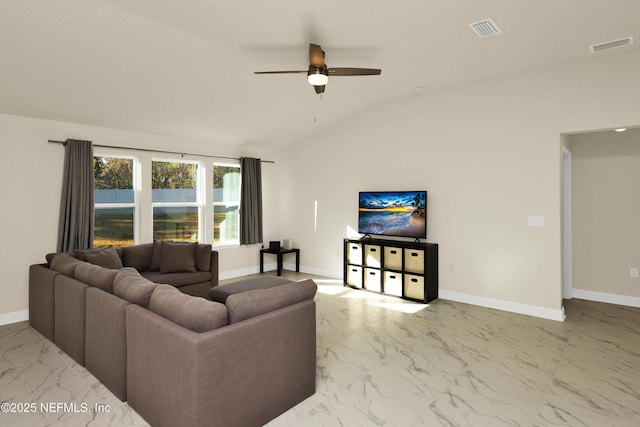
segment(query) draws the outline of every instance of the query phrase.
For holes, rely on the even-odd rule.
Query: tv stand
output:
[[[426,243],[418,241],[408,241],[368,238],[363,237],[359,239],[344,239],[344,274],[343,278],[345,286],[396,296],[405,299],[426,303],[438,298],[438,244]]]

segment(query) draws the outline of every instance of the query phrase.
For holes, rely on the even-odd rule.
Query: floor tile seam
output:
[[[27,393],[22,393],[11,397],[2,399],[2,402],[13,401],[17,401],[18,398],[22,398],[24,395],[25,399],[20,399],[19,402],[24,403],[34,403],[35,401],[35,397],[31,391],[27,389]]]
[[[530,404],[528,400],[506,401],[493,397],[485,396],[481,394],[473,395],[465,395],[463,398],[460,393],[457,393],[455,389],[449,389],[445,390],[437,390],[438,395],[445,395],[456,396],[468,404],[470,409],[475,412],[474,407],[479,406],[490,409],[497,414],[503,413],[505,405],[513,409],[516,408],[524,413],[526,418],[531,421],[536,418],[538,407],[536,404]],[[501,424],[481,424],[484,425],[500,425],[509,426],[514,425],[506,421]],[[488,410],[486,414],[476,414],[482,416],[491,416]],[[543,394],[540,392],[540,401],[543,402]],[[535,425],[532,422],[524,425]]]
[[[572,334],[565,344],[562,354],[559,357],[546,388],[544,396],[537,413],[537,418],[544,419],[543,411],[546,406],[552,407],[554,412],[558,412],[561,408],[555,405],[554,404],[559,400],[553,396],[553,388],[564,382],[559,376],[559,372],[566,363],[568,363],[568,359],[566,355],[570,348],[572,340],[580,339],[576,336]]]
[[[31,366],[23,366],[20,368],[26,368],[21,371],[17,371],[29,391],[33,393],[48,389],[52,387],[58,387],[62,383],[68,381],[68,380],[79,379],[83,380],[83,378],[71,367],[63,361],[66,365],[65,369],[67,368],[73,373],[74,377],[68,378],[61,381],[58,381],[51,385],[44,384],[33,388],[29,386],[29,380],[23,375],[28,375],[28,371]]]
[[[552,387],[562,387],[559,382],[558,384],[552,383],[537,411],[537,417],[540,419],[546,419],[544,415],[545,407],[550,407],[559,418],[563,415],[568,418],[575,419],[576,424],[565,420],[563,425],[616,425],[620,425],[612,422],[605,424],[587,424],[580,414],[573,415],[568,409],[562,407],[562,404],[568,404],[575,407],[577,404],[573,403],[565,398],[554,397],[552,393]],[[618,404],[618,406],[615,410],[617,415],[616,420],[629,420],[629,424],[623,424],[626,425],[640,425],[637,421],[632,418],[628,411],[628,407],[623,404]],[[600,418],[604,416],[601,412],[596,414]],[[553,425],[560,425],[557,421],[553,421]]]
[[[22,419],[30,418],[30,415],[39,418],[44,421],[44,423],[32,424],[33,419],[28,420],[30,427],[47,427],[52,425],[40,409],[41,409],[36,403],[35,411],[32,411],[28,414],[24,412],[15,412],[11,414]],[[18,403],[29,404],[35,403],[35,399],[32,393],[30,391],[24,394],[8,399],[4,399],[3,402],[7,402],[9,401]],[[15,425],[28,425],[21,422]]]
[[[12,382],[17,380],[21,382],[20,383],[28,393],[32,393],[32,390],[28,386],[27,382],[21,376],[17,368],[13,367],[1,373],[3,378],[7,372],[13,370],[15,375]],[[23,394],[25,394],[23,390],[14,395],[3,395],[2,402],[8,401],[13,399]],[[3,394],[6,389],[6,387],[3,388]]]

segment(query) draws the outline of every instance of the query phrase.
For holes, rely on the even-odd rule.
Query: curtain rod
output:
[[[185,155],[202,157],[211,158],[226,159],[235,160],[240,160],[240,158],[232,157],[221,156],[211,155],[206,155],[183,152],[170,151],[139,148],[124,147],[120,146],[103,145],[97,144],[93,144],[94,147],[107,148],[128,150],[137,151],[158,153],[167,154],[175,154],[183,156]],[[66,141],[48,140],[49,143],[53,143],[57,144],[66,145]],[[261,163],[275,163],[275,161],[269,160],[261,160]]]

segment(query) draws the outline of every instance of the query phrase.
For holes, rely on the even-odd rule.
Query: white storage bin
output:
[[[381,267],[381,247],[377,245],[368,245],[364,244],[365,260],[365,265],[371,267],[377,267],[377,268]]]
[[[402,279],[402,274],[400,273],[385,271],[384,274],[384,293],[387,294],[402,297],[402,288],[403,284]]]
[[[362,245],[359,243],[349,242],[347,245],[347,262],[351,264],[362,264],[363,259],[362,252]]]
[[[406,274],[404,277],[404,289],[406,297],[420,300],[424,300],[425,296],[424,291],[424,277],[415,275]]]
[[[361,288],[363,287],[362,278],[362,267],[349,265],[347,268],[347,284],[354,287]]]
[[[402,270],[402,249],[394,247],[384,247],[384,268],[389,269]]]
[[[410,272],[420,273],[424,273],[424,250],[416,249],[405,249],[405,271]]]
[[[364,288],[372,291],[381,292],[381,271],[376,269],[369,268],[365,268],[364,273]]]

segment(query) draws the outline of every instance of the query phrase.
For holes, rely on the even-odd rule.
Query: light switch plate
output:
[[[542,216],[529,216],[528,219],[528,226],[533,227],[544,227],[544,217]]]

